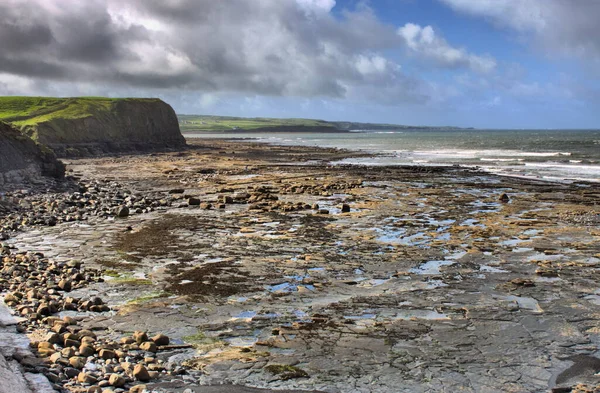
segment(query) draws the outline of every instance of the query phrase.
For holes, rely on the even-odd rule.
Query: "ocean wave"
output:
[[[533,167],[542,169],[546,168],[551,169],[567,169],[570,173],[575,171],[580,172],[597,173],[600,177],[600,166],[596,165],[581,165],[565,164],[553,162],[548,162],[544,163],[525,163],[525,166],[529,167]]]
[[[525,160],[521,158],[520,158],[480,158],[481,161],[496,162],[521,162]]]
[[[417,155],[428,155],[440,157],[476,158],[493,156],[494,157],[508,158],[519,157],[546,157],[569,156],[573,154],[570,152],[536,152],[512,150],[490,149],[483,150],[465,149],[458,149],[454,150],[446,149],[438,149],[436,150],[414,150],[413,153]]]

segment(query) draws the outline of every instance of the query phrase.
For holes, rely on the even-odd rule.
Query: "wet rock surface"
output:
[[[90,386],[117,391],[144,384],[148,390],[210,392],[221,384],[247,385],[222,391],[254,392],[253,388],[314,390],[325,392],[415,392],[438,391],[490,392],[593,391],[597,385],[600,306],[600,271],[600,188],[594,184],[562,185],[498,177],[462,168],[372,168],[326,164],[353,154],[329,149],[273,147],[223,141],[177,153],[68,161],[78,188],[58,193],[25,193],[2,218],[6,241],[1,283],[7,304],[27,320],[22,325],[46,363],[42,369],[56,386],[73,391],[88,391]],[[53,224],[35,218],[49,211],[56,219]],[[32,287],[44,289],[28,296]]]

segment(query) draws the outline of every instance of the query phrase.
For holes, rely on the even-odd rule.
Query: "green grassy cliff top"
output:
[[[193,115],[178,115],[180,128],[183,132],[204,131],[221,132],[219,131],[246,130],[265,129],[283,127],[318,127],[335,129],[335,124],[321,120],[292,118],[283,119],[265,118],[246,118],[223,116]]]
[[[160,101],[156,99],[120,98],[86,97],[63,98],[43,97],[8,96],[4,97],[0,97],[0,120],[12,123],[18,127],[35,125],[44,122],[50,121],[54,119],[75,119],[88,117],[103,112],[110,110],[115,102],[128,100],[139,101]]]

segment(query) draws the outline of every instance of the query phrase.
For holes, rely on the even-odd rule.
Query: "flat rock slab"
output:
[[[248,387],[233,385],[222,385],[218,386],[205,386],[193,388],[188,388],[194,393],[321,393],[317,391],[309,391],[287,390],[276,390],[260,389]]]
[[[18,320],[11,314],[9,309],[2,299],[0,299],[0,393],[50,393],[55,392],[46,378],[40,374],[25,373],[19,363],[10,358],[17,351],[21,352],[25,351],[29,352],[29,339],[25,335],[17,333],[15,326]]]

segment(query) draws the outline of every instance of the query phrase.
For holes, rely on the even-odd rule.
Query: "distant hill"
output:
[[[250,118],[221,116],[199,115],[178,115],[180,129],[184,132],[347,132],[353,130],[403,130],[408,129],[423,130],[460,129],[456,127],[444,127],[412,126],[392,124],[387,124],[334,121],[328,121],[312,119],[290,118]]]
[[[86,97],[66,98],[40,97],[11,97],[0,97],[0,120],[11,124],[37,142],[49,146],[60,156],[72,156],[121,151],[145,150],[185,146],[185,141],[180,132],[176,115],[171,107],[159,99]]]

